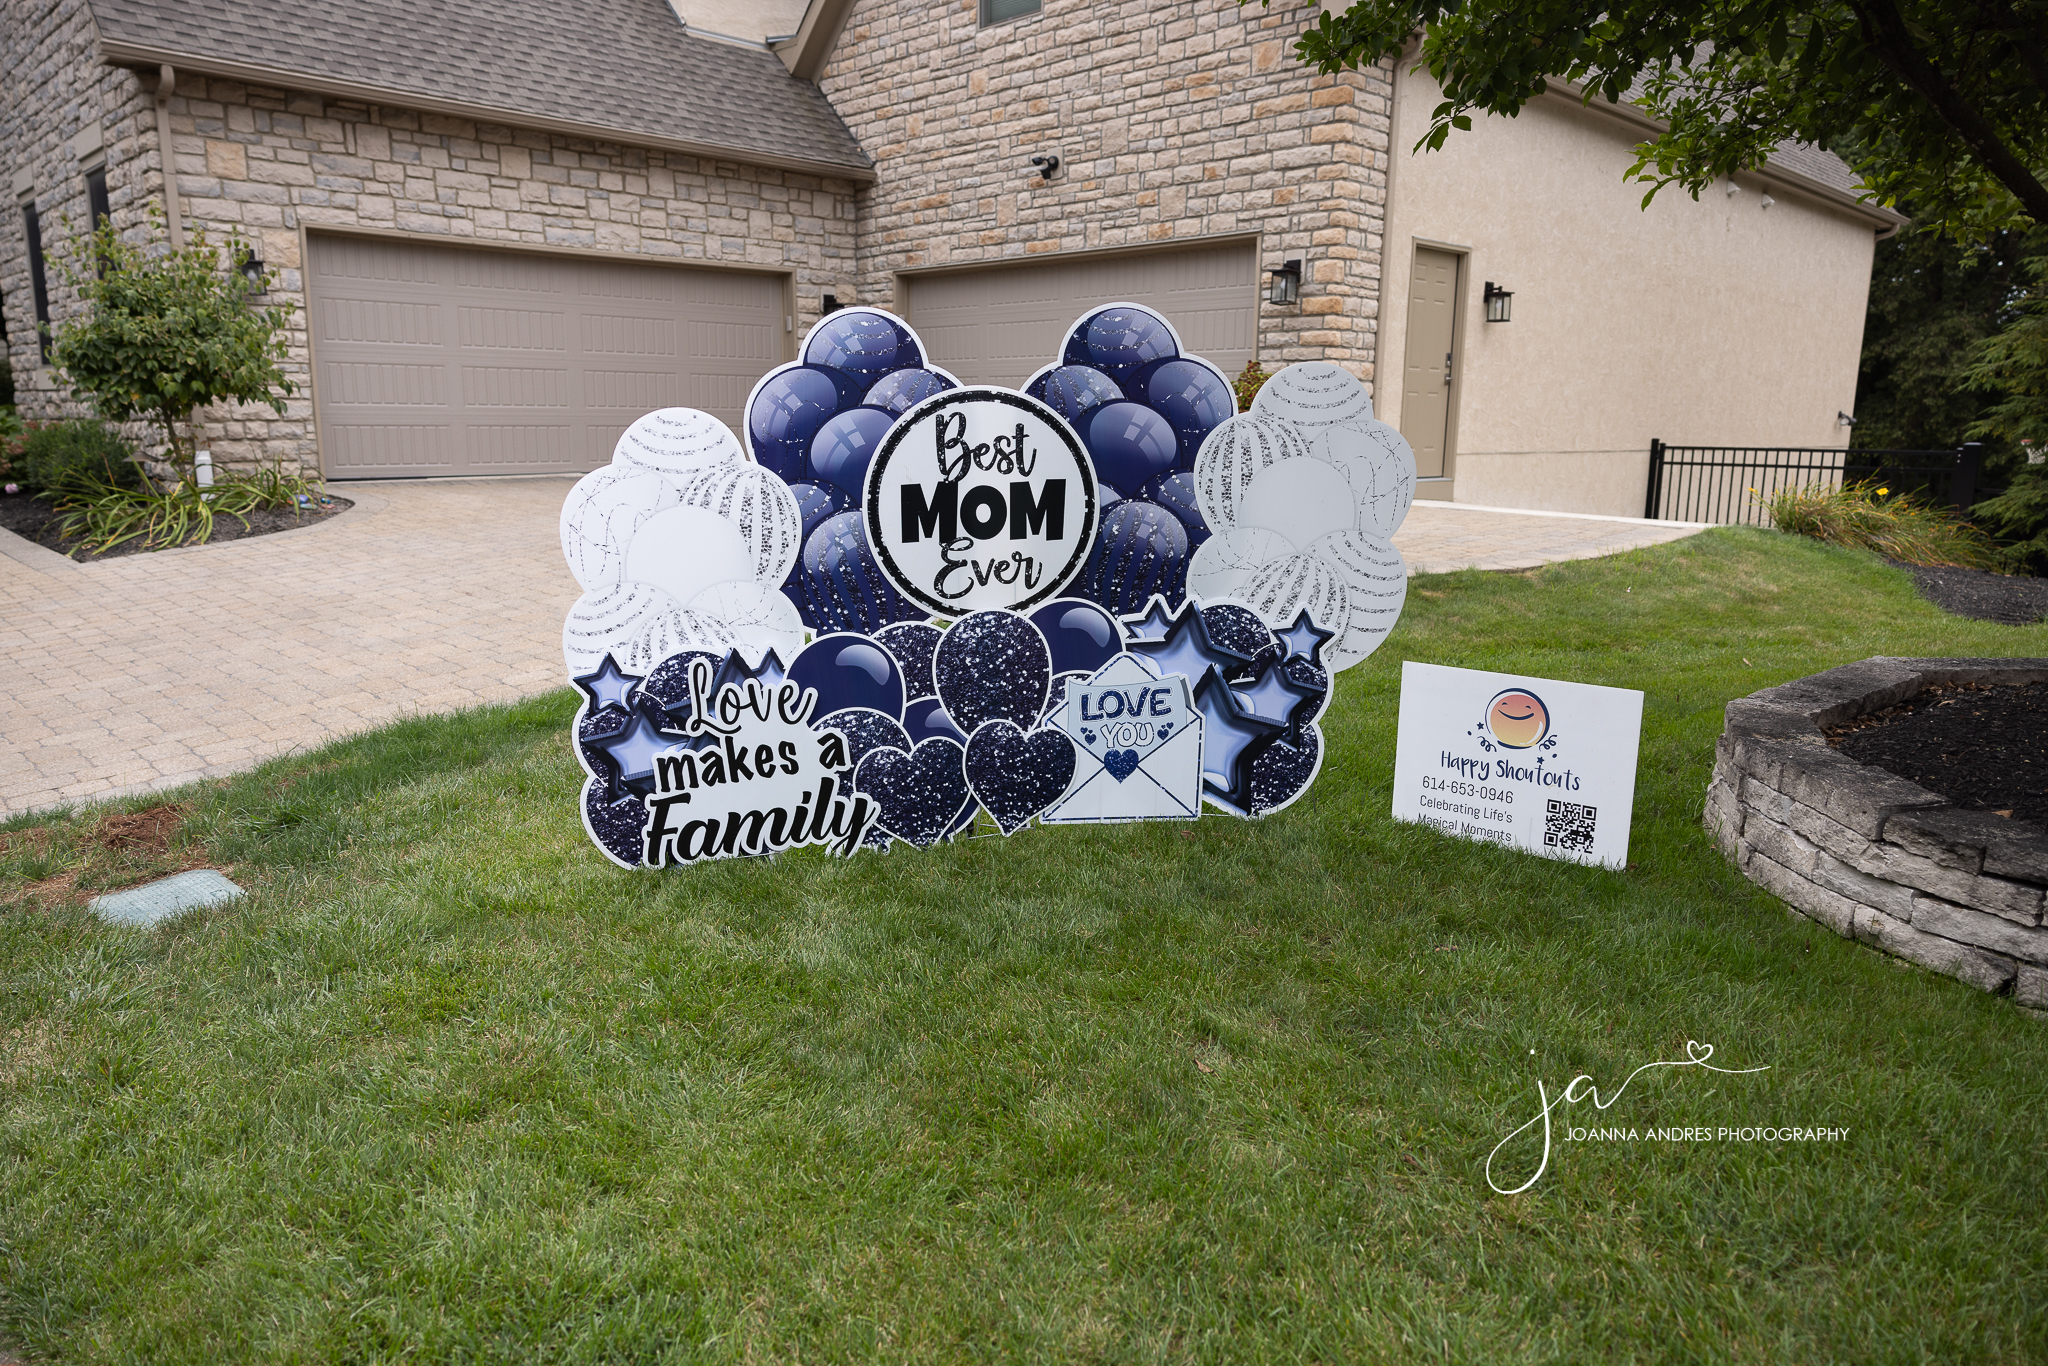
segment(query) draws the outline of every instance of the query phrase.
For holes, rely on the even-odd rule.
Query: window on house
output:
[[[50,358],[51,341],[47,329],[50,318],[44,256],[37,210],[33,202],[22,206],[29,261],[32,298],[39,335],[39,348],[42,361],[47,364]]]
[[[91,228],[96,231],[101,225],[110,221],[111,215],[105,168],[101,167],[86,172],[86,182]],[[103,278],[107,272],[110,263],[103,255],[98,262],[98,273]]]
[[[981,26],[985,27],[1039,12],[1041,8],[1041,0],[980,0]]]

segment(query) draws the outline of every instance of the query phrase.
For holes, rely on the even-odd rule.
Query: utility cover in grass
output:
[[[89,903],[89,908],[104,919],[114,923],[146,927],[192,910],[229,903],[243,896],[245,891],[217,870],[201,869],[181,873],[127,890],[98,897]]]

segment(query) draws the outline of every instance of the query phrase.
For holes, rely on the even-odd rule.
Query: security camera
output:
[[[1036,155],[1030,158],[1031,164],[1038,169],[1042,179],[1046,181],[1050,180],[1059,167],[1060,159],[1055,153],[1046,155]]]

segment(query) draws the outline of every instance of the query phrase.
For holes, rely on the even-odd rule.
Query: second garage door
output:
[[[637,416],[664,405],[702,408],[737,428],[744,399],[759,376],[784,359],[784,285],[778,276],[316,234],[310,241],[309,300],[322,463],[328,478],[567,472],[592,469],[608,460],[619,433]]]
[[[1157,309],[1173,323],[1188,351],[1208,359],[1233,376],[1254,357],[1258,280],[1254,245],[1247,241],[1134,255],[1081,257],[908,278],[906,307],[910,321],[931,350],[934,363],[970,381],[1014,386],[1054,359],[1067,328],[1086,311],[1108,301],[1132,301]]]

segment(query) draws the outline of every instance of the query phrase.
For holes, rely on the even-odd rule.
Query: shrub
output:
[[[2011,569],[2034,575],[2048,575],[2048,466],[2023,465],[2009,488],[1998,497],[1976,505],[1972,510],[1973,516],[2001,543]]]
[[[30,425],[12,445],[9,463],[14,478],[33,491],[58,495],[96,481],[124,490],[141,487],[141,469],[133,462],[134,449],[113,427],[97,420],[85,419]]]
[[[68,486],[59,500],[61,533],[99,552],[140,537],[144,547],[157,548],[203,543],[212,537],[216,517],[233,516],[247,525],[247,513],[261,509],[297,510],[301,496],[311,497],[319,492],[319,480],[286,473],[280,468],[263,468],[251,474],[222,471],[212,486],[200,489],[183,482],[167,490],[121,487],[90,476]]]
[[[1239,413],[1249,411],[1255,397],[1270,375],[1256,360],[1250,360],[1233,382]]]
[[[1873,550],[1891,559],[1919,566],[1950,566],[1988,570],[2002,568],[2006,559],[1983,532],[1917,491],[1892,496],[1888,488],[1865,482],[1838,486],[1816,484],[1801,489],[1781,491],[1761,501],[1778,530],[1806,535],[1831,543]]]

